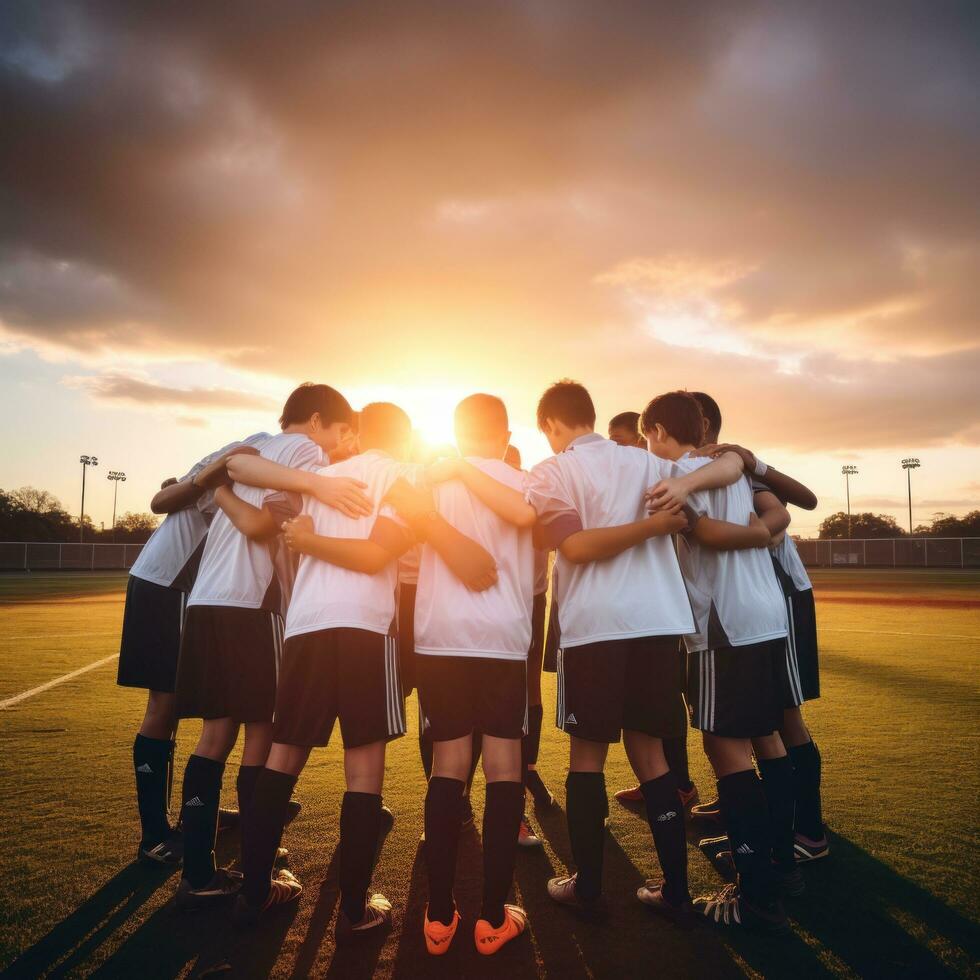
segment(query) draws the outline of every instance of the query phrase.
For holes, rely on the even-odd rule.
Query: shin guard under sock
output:
[[[679,802],[677,790],[678,780],[672,770],[659,777],[642,783],[640,787],[646,806],[646,812],[664,877],[663,893],[665,898],[675,906],[690,901],[687,870],[687,844],[684,819],[684,810]]]
[[[484,881],[481,917],[497,928],[504,923],[504,907],[513,879],[518,837],[524,802],[524,788],[521,782],[497,781],[488,783],[486,787],[486,801],[483,823],[483,859]]]
[[[432,777],[429,781],[425,802],[424,821],[425,838],[424,853],[427,869],[429,888],[429,901],[428,916],[431,922],[437,920],[448,926],[451,922],[455,907],[453,892],[458,846],[461,830],[462,802],[465,785],[463,781],[444,777]]]
[[[225,766],[224,762],[192,754],[189,758],[185,769],[182,796],[183,876],[195,888],[201,888],[210,881],[216,869],[214,851],[222,779]]]
[[[717,784],[722,817],[727,830],[733,858],[738,874],[741,890],[750,901],[766,906],[775,899],[775,884],[771,861],[772,843],[767,800],[761,782],[753,768],[730,774],[718,780]]]
[[[577,872],[576,892],[584,901],[592,901],[600,896],[602,888],[602,875],[605,834],[604,820],[609,811],[604,774],[600,772],[569,772],[566,781],[566,796],[567,818],[571,849]]]
[[[144,845],[155,845],[167,839],[171,832],[167,809],[167,792],[168,770],[173,743],[169,740],[153,739],[137,733],[133,746],[133,759],[138,807],[141,825],[141,840]]]
[[[366,894],[371,880],[380,832],[382,799],[380,795],[348,791],[344,794],[340,817],[339,868],[340,905],[350,922],[357,923],[363,918]]]
[[[261,767],[253,767],[259,769],[248,805],[248,819],[244,821],[242,833],[242,868],[244,875],[243,892],[254,908],[261,908],[267,898],[276,856],[287,817],[288,805],[297,781],[297,776]]]
[[[815,743],[811,741],[788,749],[788,755],[792,762],[794,774],[794,792],[796,801],[795,818],[795,831],[816,842],[824,838],[825,832],[822,817],[821,790],[821,756]]]
[[[794,811],[795,807],[792,763],[788,755],[779,758],[769,759],[758,759],[758,765],[768,805],[773,846],[772,857],[777,866],[784,871],[792,870],[795,866],[794,831]]]

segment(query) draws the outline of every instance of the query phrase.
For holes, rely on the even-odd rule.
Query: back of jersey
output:
[[[434,549],[428,546],[423,547],[415,609],[415,632],[416,652],[423,654],[526,660],[530,639],[530,624],[535,578],[535,561],[530,529],[520,529],[505,521],[473,495],[460,480],[452,480],[435,487],[435,502],[440,515],[457,530],[482,546],[495,558],[499,580],[493,587],[480,592],[472,591],[457,578]],[[522,493],[525,475],[499,459],[469,458],[469,462],[501,483]]]
[[[351,570],[305,555],[301,558],[286,619],[285,637],[332,628],[356,628],[387,633],[394,616],[394,593],[397,582],[397,564],[394,560],[374,576]],[[315,533],[324,537],[367,540],[378,516],[397,519],[392,510],[381,502],[399,476],[414,483],[423,469],[418,465],[401,463],[379,450],[370,450],[317,471],[324,476],[353,478],[368,484],[364,492],[374,504],[373,516],[352,518],[310,497],[303,497],[302,513],[312,518]]]
[[[721,552],[701,546],[693,538],[683,540],[679,551],[698,626],[697,634],[686,639],[690,651],[728,646],[742,646],[787,636],[787,624],[785,602],[766,547]],[[754,511],[752,490],[748,479],[741,478],[728,487],[690,494],[688,503],[698,514],[746,527]],[[675,464],[674,475],[681,475],[708,464],[711,459],[684,457]]]
[[[197,579],[188,604],[232,606],[246,608],[265,608],[279,612],[283,603],[283,590],[289,584],[277,575],[277,561],[285,574],[289,559],[277,541],[270,543],[253,541],[240,533],[224,512],[218,511],[211,526]],[[282,432],[260,446],[261,457],[291,468],[312,469],[322,462],[322,451],[306,435]],[[281,506],[285,515],[298,512],[301,502],[298,496],[234,483],[233,490],[242,500],[260,509],[267,504]]]
[[[693,618],[671,536],[660,536],[648,539],[608,560],[577,565],[569,562],[559,553],[555,563],[554,579],[563,647],[568,647],[608,640],[657,635],[680,635],[694,631]],[[583,529],[610,527],[634,522],[646,517],[643,493],[670,473],[668,464],[643,449],[620,446],[597,435],[576,440],[568,449],[535,467],[528,480],[528,499],[547,523],[551,507],[558,517],[564,504],[579,517]]]

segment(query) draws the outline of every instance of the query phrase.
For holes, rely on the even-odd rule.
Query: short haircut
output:
[[[288,397],[279,420],[282,430],[293,424],[301,424],[306,422],[318,412],[324,427],[338,422],[352,424],[354,412],[344,396],[328,385],[306,382],[297,387]]]
[[[636,412],[622,412],[613,417],[608,424],[608,429],[619,428],[632,432],[639,436],[639,424],[640,414]]]
[[[540,398],[537,408],[537,426],[542,430],[546,419],[554,419],[570,427],[583,426],[594,428],[596,417],[595,407],[587,389],[579,383],[568,379],[562,379],[549,387]]]
[[[682,445],[700,446],[704,435],[703,421],[704,417],[698,401],[688,392],[676,391],[657,396],[646,407],[641,417],[641,428],[644,433],[650,433],[659,422],[669,435]]]
[[[457,405],[454,415],[454,427],[468,438],[479,440],[499,438],[507,433],[509,428],[508,415],[505,404],[499,397],[488,394],[478,393],[466,397]]]
[[[704,417],[708,423],[708,432],[713,433],[717,437],[720,433],[722,425],[722,416],[717,402],[709,395],[703,392],[691,392],[692,397],[696,399],[700,406]]]
[[[389,448],[401,442],[409,442],[412,434],[412,428],[409,416],[399,407],[391,403],[379,402],[365,405],[359,413],[359,437],[362,449]]]

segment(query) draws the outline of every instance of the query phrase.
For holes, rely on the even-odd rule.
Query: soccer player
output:
[[[464,463],[459,474],[470,489],[502,516],[521,527],[535,524],[539,545],[558,548],[554,579],[560,619],[557,725],[571,736],[569,776],[566,783],[568,828],[577,873],[553,878],[547,886],[552,899],[591,916],[600,911],[605,819],[608,807],[603,771],[609,744],[623,737],[630,762],[640,781],[664,882],[648,881],[637,897],[671,919],[684,920],[690,913],[683,808],[678,813],[677,784],[663,757],[662,738],[680,736],[685,729],[680,696],[682,681],[677,654],[678,637],[694,630],[690,605],[669,535],[687,524],[678,514],[644,515],[643,494],[670,471],[668,466],[651,454],[621,447],[595,433],[595,408],[584,386],[565,380],[548,388],[538,403],[538,425],[557,455],[537,465],[528,476],[525,497]],[[682,482],[686,489],[720,486],[740,478],[743,464],[735,454],[726,454],[712,471],[703,468]]]
[[[781,748],[776,733],[782,717],[782,692],[779,679],[787,632],[786,610],[764,546],[724,551],[710,547],[701,539],[703,518],[744,526],[748,539],[758,531],[762,546],[769,542],[769,530],[755,517],[749,481],[740,479],[723,489],[691,494],[671,477],[652,490],[652,499],[668,507],[689,504],[693,529],[682,539],[679,551],[698,631],[685,639],[689,651],[687,700],[692,709],[692,725],[702,731],[705,750],[717,777],[721,810],[739,880],[715,895],[695,899],[695,908],[718,924],[782,931],[788,927],[771,858],[778,843],[770,814],[792,799],[791,789],[763,786],[752,765],[753,748],[759,759],[777,759]],[[704,418],[698,402],[686,392],[672,392],[653,398],[640,419],[651,453],[675,463],[677,479],[684,481],[703,466],[703,460],[693,456],[704,433]]]
[[[462,805],[474,732],[482,733],[482,761],[487,784],[483,829],[484,877],[482,910],[473,932],[477,952],[490,956],[524,932],[528,919],[522,908],[505,903],[511,885],[524,801],[521,742],[527,727],[528,703],[527,659],[530,645],[535,567],[531,531],[508,523],[472,494],[455,475],[462,462],[519,494],[523,489],[523,473],[503,461],[510,437],[506,408],[500,399],[483,393],[465,398],[454,411],[455,434],[462,459],[443,460],[427,472],[440,482],[434,491],[435,511],[463,533],[481,544],[495,559],[499,581],[489,590],[474,593],[449,572],[440,556],[430,548],[423,549],[416,605],[416,645],[420,701],[429,738],[434,742],[433,767],[425,802],[425,855],[429,881],[429,900],[423,926],[427,949],[433,956],[447,953],[460,921],[453,894]],[[415,527],[426,517],[420,507],[401,510]]]
[[[618,445],[628,447],[646,448],[646,444],[639,430],[639,412],[626,411],[618,414],[609,420],[607,430],[609,439]]]
[[[169,800],[176,730],[174,691],[185,605],[195,580],[208,529],[216,509],[212,494],[194,484],[194,477],[210,463],[227,457],[231,451],[251,451],[271,436],[261,432],[208,455],[178,480],[167,481],[151,502],[152,512],[167,515],[149,539],[132,567],[128,578],[117,679],[119,686],[147,689],[147,707],[132,749],[141,833],[137,856],[144,861],[174,865],[181,861],[180,843],[169,823]]]
[[[719,446],[722,417],[718,404],[706,393],[694,392],[706,419],[705,433],[706,451],[736,451],[743,459],[747,472],[753,473],[754,504],[757,512],[773,533],[771,553],[775,570],[786,597],[790,631],[787,653],[790,679],[780,733],[792,764],[792,775],[796,801],[794,822],[796,859],[801,863],[827,857],[829,846],[823,825],[820,788],[821,762],[819,751],[802,716],[801,703],[820,697],[818,649],[812,586],[792,538],[785,531],[790,519],[784,505],[790,503],[810,511],[817,506],[817,498],[808,488],[758,459],[752,452],[736,445]],[[712,818],[718,814],[717,800],[694,808],[691,815]]]
[[[252,926],[261,915],[300,897],[302,884],[286,870],[271,877],[290,795],[313,747],[326,745],[338,718],[343,739],[347,788],[341,805],[339,855],[340,905],[334,930],[338,944],[379,936],[392,922],[391,903],[380,893],[368,894],[382,819],[382,791],[386,743],[406,732],[394,631],[397,560],[415,541],[389,507],[374,508],[375,520],[362,520],[322,506],[316,499],[304,496],[302,515],[285,526],[287,545],[302,556],[286,620],[286,641],[276,702],[272,749],[256,783],[253,812],[243,840],[244,887],[236,902],[234,920],[238,927]],[[359,417],[359,454],[320,472],[325,476],[360,480],[372,501],[380,502],[400,477],[414,479],[419,468],[399,461],[407,456],[411,433],[409,417],[396,405],[377,403],[365,406]],[[496,578],[492,557],[441,520],[426,522],[427,540],[476,587],[488,587]],[[308,479],[247,459],[233,461],[249,479],[302,484]]]
[[[299,500],[249,487],[220,485],[214,492],[220,511],[211,525],[196,581],[188,601],[176,681],[176,713],[179,718],[195,717],[204,719],[201,737],[185,768],[182,793],[183,875],[177,891],[177,907],[190,911],[232,896],[241,885],[240,875],[215,867],[214,844],[220,792],[225,762],[244,724],[245,745],[236,783],[244,835],[249,834],[250,808],[255,783],[269,749],[279,655],[282,641],[282,600],[290,578],[287,560],[275,539],[280,522],[295,513]],[[352,411],[344,396],[327,385],[303,384],[288,397],[280,421],[282,432],[260,445],[261,458],[287,466],[310,469],[349,435]],[[197,475],[198,483],[210,481],[216,470],[212,468]],[[235,525],[229,512],[245,523],[246,535]]]

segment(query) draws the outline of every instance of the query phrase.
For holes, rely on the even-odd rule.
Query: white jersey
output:
[[[397,562],[392,561],[374,575],[349,570],[307,555],[302,555],[286,619],[285,638],[326,629],[355,628],[385,634],[390,632],[395,615],[395,592],[398,576]],[[352,518],[309,497],[303,497],[302,512],[312,518],[315,533],[324,537],[367,540],[371,535],[376,517],[383,516],[402,523],[392,509],[380,503],[399,476],[415,483],[423,470],[420,465],[400,463],[381,450],[370,450],[317,471],[325,476],[355,478],[368,485],[364,492],[374,503],[375,517]]]
[[[554,563],[553,584],[563,647],[573,647],[596,642],[645,636],[690,634],[696,628],[671,536],[658,536],[646,540],[608,560],[577,565],[566,561],[559,551]],[[671,474],[671,465],[643,449],[619,446],[595,433],[575,439],[565,451],[535,466],[528,475],[526,499],[537,510],[542,535],[547,536],[549,529],[563,526],[569,531],[617,526],[646,518],[643,494],[650,487]]]
[[[788,634],[785,601],[766,548],[720,551],[704,547],[691,537],[683,537],[679,545],[679,554],[697,624],[697,633],[684,639],[690,652],[727,646],[738,647],[781,638]],[[700,515],[747,527],[754,510],[752,490],[748,479],[743,478],[724,488],[697,492],[689,496],[688,505]],[[686,456],[675,464],[675,475],[680,476],[710,463],[710,459]]]
[[[213,492],[208,491],[194,504],[166,515],[163,521],[147,541],[130,570],[131,575],[161,586],[175,588],[185,592],[190,592],[195,580],[209,526],[215,513]],[[233,448],[244,445],[258,447],[272,437],[267,433],[256,433],[239,442],[230,443],[196,463],[178,482],[185,483],[191,480],[208,465]]]
[[[281,612],[287,602],[292,575],[291,557],[278,537],[271,542],[254,542],[239,531],[224,512],[219,510],[211,526],[196,582],[187,605],[229,606],[254,609],[261,608]],[[259,447],[261,457],[289,468],[311,470],[323,462],[322,450],[304,434],[281,433],[272,437]],[[285,520],[299,512],[302,500],[298,495],[234,483],[233,492],[245,502],[260,509],[267,505],[274,507],[278,516]]]
[[[498,580],[490,589],[474,592],[458,579],[431,545],[423,546],[415,611],[415,649],[417,654],[526,661],[531,637],[531,617],[535,579],[535,558],[530,529],[520,529],[504,520],[472,494],[462,481],[452,480],[436,486],[433,494],[439,514],[454,528],[485,548],[496,560]],[[522,493],[525,474],[499,459],[468,458],[468,462],[501,483]]]

